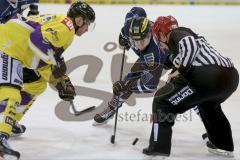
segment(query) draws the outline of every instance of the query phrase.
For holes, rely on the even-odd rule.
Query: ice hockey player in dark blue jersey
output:
[[[28,12],[28,16],[34,15],[38,15],[39,14],[37,2],[38,4],[39,0],[0,0],[0,23],[4,23],[8,21],[11,18],[17,14],[17,13],[22,14],[23,11],[29,7],[30,11]]]
[[[125,76],[124,80],[115,82],[113,85],[113,98],[109,101],[108,106],[103,112],[96,114],[94,118],[95,122],[94,125],[104,124],[111,118],[114,116],[117,107],[121,107],[124,102],[129,98],[132,93],[150,93],[156,91],[162,71],[163,67],[162,65],[167,55],[161,51],[154,41],[152,34],[153,21],[152,22],[146,18],[146,13],[144,9],[139,7],[133,7],[127,14],[125,20],[124,26],[121,30],[119,37],[119,45],[128,50],[130,48],[137,54],[138,58],[132,67],[130,72]]]

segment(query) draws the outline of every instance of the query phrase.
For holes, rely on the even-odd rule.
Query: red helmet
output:
[[[153,34],[158,37],[159,36],[159,32],[163,32],[163,33],[167,34],[173,30],[173,29],[178,28],[178,23],[176,19],[174,17],[170,16],[160,16],[160,18],[159,16],[155,22],[154,21]]]

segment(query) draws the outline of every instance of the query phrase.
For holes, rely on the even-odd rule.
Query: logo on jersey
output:
[[[56,17],[55,15],[49,15],[45,16],[45,14],[42,19],[41,19],[43,23],[53,21],[53,19],[57,18]]]
[[[17,74],[21,80],[23,80],[23,68],[21,64],[18,64],[17,69]],[[18,81],[17,79],[15,80],[14,81],[14,82],[19,83],[21,84],[22,82],[23,81]],[[19,82],[16,82],[17,81]]]
[[[144,55],[144,59],[148,67],[149,66],[150,67],[154,65],[154,54],[153,53],[149,53],[149,54]]]
[[[67,18],[64,18],[61,23],[63,23],[69,30],[69,31],[73,30],[74,27],[72,21]]]
[[[4,54],[1,55],[2,61],[2,79],[6,81],[7,81],[9,77],[8,68],[9,59],[8,55]]]
[[[55,41],[59,41],[58,32],[52,29],[53,28],[50,28],[46,29],[46,31],[47,32],[51,33],[53,41],[54,40]],[[44,40],[45,42],[45,39]],[[48,43],[49,43],[49,42],[48,41]]]
[[[10,125],[13,126],[14,125],[16,121],[12,118],[10,116],[6,116],[5,121],[5,123]],[[13,115],[17,115],[11,111],[9,113]]]

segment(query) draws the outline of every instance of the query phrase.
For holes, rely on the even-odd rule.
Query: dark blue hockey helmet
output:
[[[147,16],[146,12],[143,8],[139,7],[134,7],[126,14],[125,18],[124,31],[126,36],[129,37],[129,30],[132,19],[136,17],[142,17],[146,18]]]
[[[133,18],[134,17],[139,16],[137,17],[142,17],[146,18],[147,16],[146,12],[143,8],[139,7],[133,7],[127,14],[125,18],[125,22],[126,21]]]

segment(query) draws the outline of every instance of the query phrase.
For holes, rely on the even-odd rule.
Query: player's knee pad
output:
[[[12,127],[15,124],[16,120],[15,118],[16,114],[16,109],[21,99],[20,92],[18,89],[11,87],[2,86],[1,88],[0,86],[0,132],[3,132],[9,134],[11,133]]]
[[[24,115],[29,109],[32,105],[36,99],[38,97],[35,95],[29,94],[25,92],[22,91],[21,93],[21,97],[22,99],[19,105],[16,109],[16,114],[15,119],[18,121],[20,121]]]
[[[44,92],[46,90],[47,86],[47,83],[42,77],[37,80],[30,83],[24,83],[24,87],[22,91],[21,92],[21,97],[22,99],[19,106],[18,106],[16,110],[16,114],[15,119],[18,121],[20,121],[24,115],[29,109],[32,105],[35,100],[36,100],[37,96]]]

